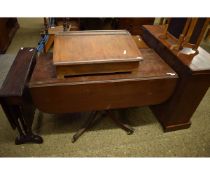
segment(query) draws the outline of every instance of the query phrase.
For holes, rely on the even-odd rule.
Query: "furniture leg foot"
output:
[[[109,112],[111,114],[109,115],[112,120],[122,129],[126,131],[128,135],[130,135],[134,133],[134,128],[133,128],[129,125],[123,122],[118,118],[117,118],[112,114]]]
[[[133,128],[128,125],[126,126],[126,124],[124,124],[125,126],[126,128],[127,126],[127,130],[126,131],[128,135],[130,135],[134,133],[134,128]]]
[[[77,134],[74,134],[71,141],[72,141],[72,143],[76,142],[81,135],[92,125],[96,118],[97,114],[97,112],[93,112],[87,120],[82,127],[82,128],[79,129],[76,133]]]
[[[86,131],[86,128],[82,128],[78,130],[76,134],[74,134],[71,141],[72,141],[72,143],[76,142],[81,135]]]
[[[29,134],[25,135],[21,135],[16,138],[15,143],[17,145],[28,143],[35,143],[39,144],[43,143],[43,140],[41,136],[33,134]]]

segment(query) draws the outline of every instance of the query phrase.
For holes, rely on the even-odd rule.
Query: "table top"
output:
[[[31,68],[34,64],[36,53],[36,49],[34,48],[21,48],[17,54],[7,74],[1,87],[0,88],[0,97],[21,97],[23,94],[26,82],[28,81],[28,75],[31,74],[32,69]]]
[[[65,84],[69,85],[80,84],[92,83],[112,81],[116,81],[139,80],[151,79],[162,78],[176,78],[178,77],[174,70],[160,58],[160,56],[153,50],[147,47],[147,46],[140,37],[138,41],[139,42],[138,46],[143,46],[140,50],[144,59],[136,70],[130,73],[118,73],[102,75],[96,75],[76,76],[63,79],[57,79],[56,76],[56,69],[54,65],[53,64],[53,59],[52,61],[53,56],[52,53],[44,54],[40,55],[37,59],[37,62],[32,75],[31,79],[29,83],[29,87],[54,86],[53,85]]]
[[[76,31],[61,33],[56,33],[54,41],[53,58],[53,62],[55,66],[62,65],[71,65],[86,64],[103,63],[122,62],[126,62],[141,61],[142,57],[141,53],[131,36],[129,32],[125,30],[100,30],[96,31]]]

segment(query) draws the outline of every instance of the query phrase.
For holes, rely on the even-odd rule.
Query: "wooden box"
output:
[[[138,48],[129,32],[125,30],[100,30],[96,31],[78,31],[66,32],[58,33],[55,37],[54,42],[53,59],[53,63],[56,67],[57,78],[63,78],[67,76],[90,74],[112,73],[119,72],[130,72],[138,67],[139,61],[143,59],[139,49]]]

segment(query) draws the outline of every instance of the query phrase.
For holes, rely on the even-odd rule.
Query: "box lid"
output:
[[[96,31],[75,31],[56,33],[54,41],[53,60],[53,64],[57,66],[72,65],[101,63],[122,62],[128,62],[139,61],[143,59],[141,53],[129,32],[125,30],[100,30]]]

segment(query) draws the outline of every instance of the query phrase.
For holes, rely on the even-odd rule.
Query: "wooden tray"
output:
[[[83,31],[65,32],[59,33],[55,35],[54,43],[53,58],[53,63],[56,67],[57,77],[59,78],[63,78],[66,76],[78,75],[89,74],[108,73],[121,72],[130,72],[138,67],[139,61],[143,59],[141,54],[137,46],[129,32],[125,30],[101,30],[99,31]]]

